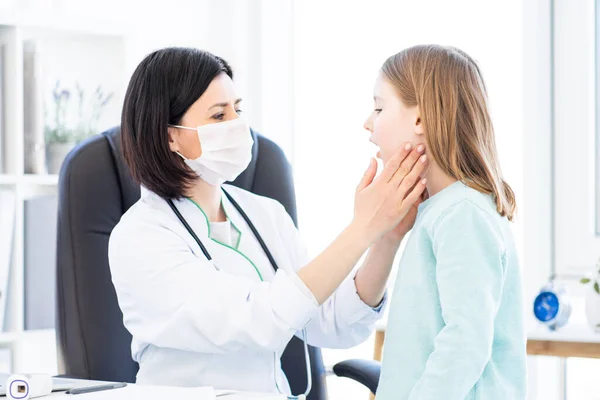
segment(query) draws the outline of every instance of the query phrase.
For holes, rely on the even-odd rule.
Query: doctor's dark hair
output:
[[[133,73],[126,92],[121,119],[121,142],[125,161],[135,181],[164,198],[182,198],[198,178],[195,172],[189,169],[179,155],[171,151],[169,146],[168,125],[173,124],[177,125],[190,106],[197,101],[216,77],[223,73],[233,79],[233,73],[226,61],[208,52],[196,49],[171,47],[159,50],[147,55]]]

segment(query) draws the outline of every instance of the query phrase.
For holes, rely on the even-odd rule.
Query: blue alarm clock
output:
[[[551,330],[555,330],[567,324],[572,310],[571,304],[565,287],[558,285],[553,282],[551,282],[543,287],[540,292],[535,298],[533,308],[534,315],[538,321],[545,325]]]

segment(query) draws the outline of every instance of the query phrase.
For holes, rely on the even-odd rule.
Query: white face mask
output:
[[[191,169],[196,172],[201,179],[213,186],[221,185],[226,181],[232,181],[240,175],[248,166],[252,157],[251,151],[253,143],[249,126],[243,118],[223,122],[205,125],[193,128],[175,125],[169,126],[185,129],[196,130],[198,135],[202,150],[201,156],[196,159],[189,159],[177,152]]]

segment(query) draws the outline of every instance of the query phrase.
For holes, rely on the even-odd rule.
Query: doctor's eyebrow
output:
[[[213,108],[219,107],[223,108],[228,106],[227,105],[230,103],[224,102],[221,103],[217,103],[208,108],[210,109],[209,110]],[[238,105],[242,100],[242,98],[238,98],[235,102],[234,105]]]

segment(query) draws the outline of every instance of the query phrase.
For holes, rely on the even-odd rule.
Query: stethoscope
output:
[[[275,272],[279,269],[276,262],[261,236],[254,225],[241,207],[228,192],[222,189],[227,198],[244,220],[252,232],[259,243],[263,251],[269,260]],[[306,337],[306,329],[302,328],[302,336],[304,347],[307,377],[307,386],[304,394],[298,395],[287,395],[279,387],[276,375],[274,378],[277,389],[279,393],[287,396],[287,400],[304,400],[309,393],[312,387],[312,382],[311,369],[308,348]],[[167,202],[180,221],[199,246],[207,260],[215,265],[215,261],[213,261],[212,257],[202,242],[184,218],[171,199],[168,199]],[[274,373],[277,374],[277,354],[274,352]]]

